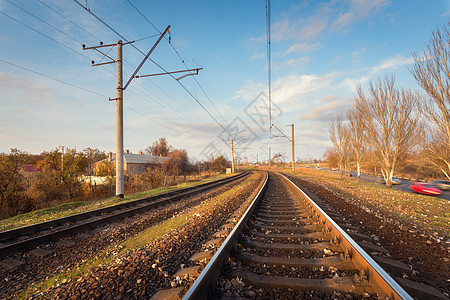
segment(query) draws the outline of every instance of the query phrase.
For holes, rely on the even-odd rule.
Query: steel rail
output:
[[[260,190],[241,218],[212,258],[183,298],[183,300],[192,299],[206,299],[210,284],[217,279],[223,264],[228,258],[231,250],[237,241],[254,210],[258,202],[265,193],[269,177],[269,175],[266,171],[266,178]]]
[[[412,300],[413,298],[380,266],[372,258],[335,222],[304,192],[299,187],[283,174],[277,173],[283,177],[297,189],[309,203],[319,218],[324,221],[329,230],[338,237],[340,244],[344,249],[349,251],[352,261],[357,268],[365,270],[370,284],[371,284],[382,299],[389,297],[389,299],[397,299]]]
[[[173,191],[120,204],[66,217],[36,224],[7,231],[1,233],[4,241],[6,237],[10,238],[36,232],[56,226],[79,221],[101,215],[103,218],[92,220],[87,220],[83,223],[57,230],[53,232],[34,237],[21,241],[4,245],[0,249],[0,259],[23,250],[27,250],[46,243],[59,240],[71,234],[75,234],[93,228],[97,227],[103,224],[116,221],[145,211],[154,208],[179,200],[185,197],[191,196],[247,176],[250,172],[245,172],[234,176],[210,182],[195,186]],[[152,203],[144,204],[151,201]]]

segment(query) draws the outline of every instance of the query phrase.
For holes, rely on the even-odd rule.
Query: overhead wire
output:
[[[100,41],[100,39],[80,26],[56,10],[51,7],[41,0],[38,0],[41,4],[45,6],[60,16],[65,19],[72,24],[92,37],[97,40]]]
[[[1,59],[0,60],[2,62],[16,67],[33,73],[56,81],[91,93],[107,98],[110,98],[107,96],[90,90],[70,83],[56,78],[27,68]],[[58,41],[22,22],[0,11],[4,15],[26,27],[46,37],[64,47],[71,50],[80,55],[90,60],[90,58],[76,51],[71,48],[66,46]],[[62,31],[45,21],[26,10],[19,6],[13,3],[8,0],[5,0],[17,8],[21,10],[39,20],[56,30],[62,33],[72,39],[82,44],[82,42]],[[133,111],[138,112],[127,105],[123,105],[129,109]],[[157,123],[163,124],[153,119],[148,117],[147,118]],[[111,71],[104,68],[108,72],[112,73]],[[172,130],[178,133],[178,131]],[[150,37],[146,37],[145,39]]]
[[[10,3],[19,9],[23,11],[37,19],[56,30],[62,33],[72,39],[82,44],[82,42],[70,35],[66,33],[45,21],[26,10],[19,6],[13,3],[8,0],[5,0]],[[74,22],[70,20],[62,14],[57,11],[48,5],[39,0],[38,1],[40,2],[63,18],[90,35],[96,39],[100,40],[99,38],[91,34],[78,25]],[[151,38],[159,35],[160,34],[157,34],[149,36],[139,39],[135,40],[136,42]],[[114,75],[112,71],[107,69],[102,66],[104,70]],[[191,121],[193,120],[186,120],[188,119],[185,120],[195,125],[195,123]],[[107,54],[114,48],[112,47],[108,50]],[[172,107],[173,110],[178,113],[178,111]],[[130,66],[134,67],[130,64],[129,64],[125,59],[124,61],[127,62]],[[124,106],[126,106],[131,109],[133,109],[132,108],[126,105]],[[144,96],[146,94],[142,92],[141,92]],[[57,40],[51,39],[55,42]],[[75,52],[77,53],[81,55],[79,52]],[[104,58],[102,55],[102,59]],[[146,95],[149,99],[148,95]],[[94,53],[98,54],[97,52]]]
[[[270,21],[271,13],[270,0],[266,0],[266,23],[267,45],[267,54],[268,76],[268,80],[269,102],[269,125],[270,137],[271,135],[272,121],[271,108],[272,104],[271,75],[271,25]]]
[[[70,83],[45,74],[40,72],[36,71],[30,69],[16,64],[11,62],[6,61],[2,59],[0,59],[0,62],[2,62],[27,71],[53,80],[79,89],[89,92],[93,94],[107,98],[108,98],[108,96],[76,85]]]
[[[82,42],[74,37],[70,35],[65,32],[54,26],[42,19],[33,14],[25,9],[14,3],[9,0],[4,0],[6,1],[17,8],[28,14],[42,22],[49,26],[55,30],[61,33],[77,42],[82,44]]]
[[[41,32],[26,24],[7,14],[1,11],[0,10],[0,14],[1,14],[7,17],[24,26],[28,28],[53,41],[63,47],[71,51],[88,59],[91,60],[91,58],[69,47],[65,45],[53,38]]]
[[[192,93],[192,92],[187,89],[185,85],[184,85],[171,74],[167,74],[171,77],[192,97],[209,116],[226,132],[230,135],[231,135],[227,129],[210,113],[207,109]],[[90,10],[86,7],[81,4],[78,0],[72,0],[75,2],[81,7],[103,24],[113,32],[123,39],[124,41],[128,43],[130,41],[127,39],[104,21]],[[167,73],[169,72],[163,67],[155,61],[149,57],[148,60],[149,60],[163,71]],[[138,48],[133,44],[129,44],[140,53],[145,56],[145,53]]]
[[[101,97],[107,98],[109,97],[105,95],[86,88],[76,85],[60,79],[51,76],[31,69],[24,67],[8,61],[4,60],[0,58],[0,62],[10,65],[15,67],[35,74],[44,77],[75,88],[88,92]],[[153,122],[163,125],[162,123],[146,115],[145,115],[129,106],[125,104],[123,105],[128,109],[133,111],[145,117]],[[169,128],[176,133],[180,133],[180,132],[172,128]]]
[[[214,108],[218,114],[222,119],[229,128],[229,125],[214,103],[206,92],[195,77],[193,77],[194,80],[207,98]],[[161,34],[162,32],[144,15],[130,0],[126,0],[144,19],[156,30]],[[169,42],[170,45],[179,58],[180,60],[187,69],[189,68],[180,54],[173,44]],[[167,40],[166,36],[165,39]]]

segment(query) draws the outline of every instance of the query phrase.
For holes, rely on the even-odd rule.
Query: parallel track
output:
[[[206,299],[211,292],[210,288],[214,284],[221,273],[223,278],[241,278],[246,284],[262,289],[272,288],[308,291],[318,291],[331,294],[336,292],[364,297],[369,295],[383,299],[413,299],[410,295],[395,281],[334,221],[310,198],[293,183],[283,175],[271,173],[263,187],[252,203],[184,297],[184,299]],[[329,265],[334,276],[327,275]],[[272,276],[276,272],[281,276]],[[269,268],[276,265],[278,268]]]
[[[53,220],[7,231],[0,232],[0,258],[4,258],[15,254],[22,251],[30,250],[38,246],[50,243],[87,230],[150,210],[197,194],[211,190],[220,186],[242,178],[248,175],[248,171],[234,176],[198,185],[132,201],[116,205]]]

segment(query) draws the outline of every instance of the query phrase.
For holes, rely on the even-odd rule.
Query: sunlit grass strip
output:
[[[148,228],[137,235],[126,240],[119,245],[112,246],[104,250],[97,256],[80,265],[75,268],[47,279],[42,282],[33,284],[25,291],[16,297],[16,299],[27,299],[44,291],[55,285],[72,280],[78,277],[84,277],[89,275],[89,271],[99,266],[109,264],[116,260],[126,256],[129,251],[137,250],[150,243],[159,239],[170,232],[187,224],[192,220],[192,216],[198,214],[202,214],[219,203],[223,202],[230,198],[233,194],[244,188],[250,181],[257,178],[258,174],[253,174],[239,185],[213,198],[203,202],[196,206],[170,219],[164,221],[154,226]]]
[[[179,189],[193,186],[230,176],[231,175],[218,175],[220,176],[211,177],[201,181],[197,181],[182,183],[176,186],[162,187],[148,191],[125,195],[124,199],[120,199],[113,197],[99,200],[87,201],[82,201],[66,203],[50,208],[46,208],[19,215],[6,219],[0,220],[0,232],[47,221],[72,215],[117,204],[155,195]]]

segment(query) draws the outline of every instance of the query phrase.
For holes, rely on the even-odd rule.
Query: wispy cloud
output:
[[[240,88],[239,89],[234,95],[232,98],[233,99],[253,100],[261,91],[265,91],[267,88],[266,84],[253,82],[252,80],[248,80],[244,86]]]
[[[266,53],[260,52],[262,53],[254,53],[250,58],[250,60],[258,59],[263,58],[266,56]]]
[[[348,107],[352,103],[352,99],[343,99],[323,104],[316,107],[304,114],[299,115],[299,120],[312,120],[317,121],[328,122],[336,118],[336,116],[340,114],[344,114]]]
[[[292,53],[307,53],[313,50],[316,50],[321,48],[322,46],[322,44],[318,42],[314,43],[297,43],[291,46],[283,55],[284,56],[285,56]]]
[[[278,103],[283,103],[292,101],[296,101],[298,98],[297,96],[322,90],[327,87],[330,83],[340,75],[337,73],[331,73],[321,76],[313,74],[307,75],[292,74],[281,78],[275,81],[273,85],[273,89],[274,99],[277,99]]]
[[[298,69],[304,66],[309,62],[309,57],[307,56],[302,57],[289,59],[278,64],[281,65],[279,66],[286,67],[294,68]]]
[[[348,26],[352,23],[365,19],[376,14],[383,8],[391,3],[386,0],[351,0],[349,5],[346,11],[340,13],[337,19],[333,21],[330,25],[330,31],[338,31],[343,29]]]
[[[49,90],[46,85],[30,82],[29,80],[17,77],[17,76],[7,74],[4,72],[0,72],[0,89],[4,91],[12,90],[13,91],[19,91],[20,95],[16,95],[18,98],[37,103],[41,103],[45,102],[47,98],[51,96],[51,92]]]
[[[293,20],[289,18],[285,18],[279,21],[272,24],[272,36],[273,40],[277,41],[286,40],[308,40],[317,38],[326,28],[328,24],[328,20],[329,16],[321,13],[317,14],[305,19],[301,18],[299,19]]]
[[[380,64],[379,65],[372,68],[372,72],[380,72],[378,71],[397,69],[403,66],[412,64],[414,61],[412,57],[404,57],[399,55],[385,60]]]

